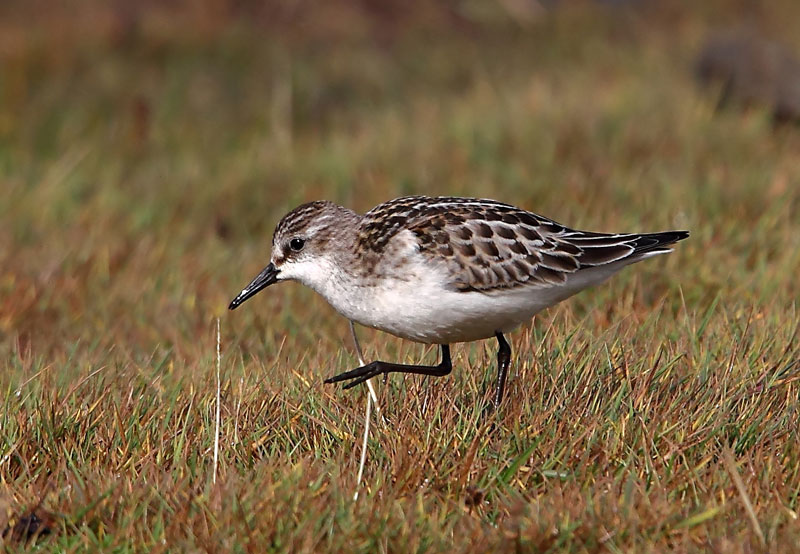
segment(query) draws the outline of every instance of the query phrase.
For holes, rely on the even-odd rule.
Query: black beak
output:
[[[271,262],[233,299],[229,305],[229,310],[233,310],[245,301],[263,289],[277,282],[277,278],[279,271]]]

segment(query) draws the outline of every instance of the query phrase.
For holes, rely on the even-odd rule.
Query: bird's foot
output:
[[[344,372],[324,380],[324,383],[329,384],[351,380],[343,386],[343,389],[349,389],[370,379],[376,376],[386,372],[383,363],[379,361],[373,361],[373,362],[349,371]]]

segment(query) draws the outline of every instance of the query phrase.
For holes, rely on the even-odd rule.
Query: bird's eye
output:
[[[298,252],[301,251],[304,246],[305,242],[306,241],[300,238],[293,238],[292,240],[291,238],[289,245],[292,251]]]

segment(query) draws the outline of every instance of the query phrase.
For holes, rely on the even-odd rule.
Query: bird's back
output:
[[[487,293],[520,288],[535,288],[566,287],[570,281],[581,282],[577,277],[582,274],[587,279],[604,274],[603,267],[614,272],[620,267],[650,256],[671,251],[667,246],[689,236],[685,231],[638,234],[611,234],[573,230],[552,220],[507,204],[485,199],[416,196],[401,198],[379,205],[364,216],[359,237],[361,247],[377,253],[384,252],[401,230],[413,234],[420,254],[433,265],[446,265],[449,277],[445,286],[451,290],[465,292],[475,291]]]

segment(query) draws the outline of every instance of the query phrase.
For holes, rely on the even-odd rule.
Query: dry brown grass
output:
[[[83,32],[48,35],[48,17],[37,34],[3,34],[0,122],[0,392],[0,521],[5,549],[23,549],[33,521],[50,531],[31,540],[50,550],[375,551],[759,551],[786,552],[799,549],[800,452],[798,446],[800,207],[800,136],[794,128],[773,129],[765,112],[712,114],[713,101],[697,92],[688,73],[692,53],[720,5],[687,10],[677,5],[623,13],[582,5],[522,22],[502,10],[409,20],[386,31],[387,15],[351,14],[360,31],[347,35],[348,26],[281,33],[225,15],[183,33],[167,16],[150,17],[137,32],[121,41],[90,17]],[[393,376],[377,389],[389,426],[373,426],[363,494],[353,503],[365,393],[322,386],[321,379],[356,364],[345,321],[309,291],[292,284],[271,289],[231,315],[224,309],[231,297],[266,261],[271,228],[284,212],[302,201],[325,197],[361,210],[405,193],[463,194],[501,198],[577,226],[603,230],[689,228],[693,235],[671,255],[633,267],[608,284],[547,312],[510,337],[515,356],[505,407],[492,423],[480,417],[494,375],[492,342],[454,346],[454,374],[443,380]],[[434,359],[434,350],[361,329],[367,357],[409,362]],[[215,325],[222,320],[222,422],[218,479],[212,483],[216,385]],[[787,1],[783,12],[761,13],[764,26],[780,34],[797,9]]]

